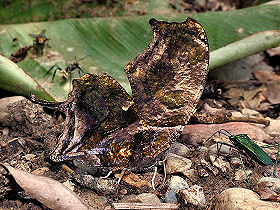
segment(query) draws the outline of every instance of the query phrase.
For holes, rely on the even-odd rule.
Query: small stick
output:
[[[143,203],[113,203],[112,205],[113,209],[141,209],[145,210],[145,209],[162,210],[162,209],[169,210],[175,210],[179,209],[180,205],[181,204],[171,203],[157,203],[153,204]]]
[[[270,121],[266,119],[262,118],[258,118],[242,117],[237,117],[232,116],[228,117],[228,120],[232,122],[248,122],[252,123],[265,124],[263,125],[268,126],[270,123]]]

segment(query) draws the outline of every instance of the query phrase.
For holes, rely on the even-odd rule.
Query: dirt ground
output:
[[[120,183],[113,188],[99,187],[93,184],[100,182],[99,177],[105,175],[96,173],[96,171],[83,165],[76,167],[77,163],[70,162],[57,163],[50,161],[49,154],[55,147],[59,136],[62,132],[64,121],[64,116],[60,113],[45,109],[21,97],[7,97],[1,99],[0,110],[0,137],[1,141],[0,154],[0,161],[7,163],[16,168],[36,174],[51,178],[63,183],[70,181],[76,193],[81,196],[89,195],[98,197],[94,202],[100,202],[103,207],[113,202],[118,202],[126,196],[130,194],[137,194],[150,192],[156,195],[160,200],[164,201],[166,192],[168,188],[168,182],[163,183],[164,175],[164,167],[159,165],[155,182],[156,191],[148,184],[140,186],[130,181],[121,180]],[[205,144],[190,144],[183,140],[180,142],[187,146],[190,151],[186,156],[192,161],[192,166],[189,175],[178,173],[172,175],[179,175],[185,179],[190,186],[195,185],[200,185],[203,189],[207,204],[206,209],[210,209],[214,208],[217,196],[224,190],[228,188],[236,187],[249,188],[244,177],[239,180],[236,179],[236,171],[241,168],[239,163],[234,164],[239,157],[239,153],[235,150],[225,155],[221,155],[220,159],[229,165],[224,171],[213,167],[209,158],[209,154],[207,149],[213,143]],[[236,87],[229,85],[223,95],[230,99],[223,100],[215,99],[228,108],[241,111],[248,107],[252,108],[252,104],[255,104],[255,112],[253,113],[263,117],[269,117],[273,120],[277,120],[280,112],[275,108],[279,104],[272,104],[269,96],[266,94],[265,89],[260,89],[261,85],[253,86],[258,81],[265,85],[265,78],[272,74],[278,77],[276,71],[266,73],[262,72],[256,75],[259,80],[254,79],[255,83],[244,86],[242,100],[238,94],[234,96]],[[3,209],[48,209],[31,196],[25,193],[22,188],[18,185],[12,176],[3,168],[1,168],[2,175],[0,181],[1,188],[0,193],[0,207]],[[254,189],[257,185],[257,181],[264,176],[271,176],[274,167],[264,167],[259,165],[250,158],[244,156],[243,160],[246,168],[253,171],[250,175],[251,188]],[[143,181],[150,182],[153,176],[153,171],[135,175]],[[99,180],[90,182],[85,179],[85,174],[91,174]],[[111,175],[108,179],[115,183],[118,176]],[[270,56],[263,59],[270,65],[273,56]],[[276,139],[271,136],[264,141],[271,143]],[[262,93],[266,98],[261,100],[257,97]],[[246,92],[250,91],[251,97],[246,97]],[[193,209],[198,208],[189,204],[188,208]],[[274,65],[274,70],[280,66]],[[256,99],[258,99],[258,107],[256,104]],[[167,180],[171,177],[167,174]],[[103,201],[99,201],[102,197]]]

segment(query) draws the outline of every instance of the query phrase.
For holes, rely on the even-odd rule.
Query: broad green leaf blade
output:
[[[12,38],[17,37],[19,46],[32,45],[32,38],[27,34],[40,32],[42,29],[46,29],[46,34],[50,39],[51,49],[46,49],[45,56],[36,59],[29,58],[19,63],[21,67],[45,88],[55,98],[60,101],[65,99],[70,89],[69,82],[63,82],[60,78],[60,70],[57,71],[54,81],[51,80],[54,71],[47,75],[46,74],[53,64],[58,64],[61,68],[65,68],[65,62],[74,60],[75,55],[79,58],[87,57],[79,63],[85,72],[98,73],[108,73],[116,79],[130,92],[130,87],[128,81],[124,72],[123,67],[146,48],[152,39],[152,33],[148,21],[151,17],[171,21],[183,21],[190,15],[173,13],[168,16],[156,15],[152,16],[105,18],[72,19],[50,22],[33,23],[27,24],[4,25],[0,26],[1,43],[2,53],[8,56],[16,51],[17,47],[13,47]],[[244,9],[221,12],[213,12],[196,14],[190,16],[199,21],[206,30],[210,45],[210,50],[213,51],[259,32],[270,30],[280,30],[280,7],[279,3],[272,2],[275,4],[267,4]],[[241,52],[237,51],[232,56],[232,60],[238,59]],[[73,77],[77,77],[78,73],[74,70]],[[259,48],[255,52],[263,51],[263,48]]]
[[[28,97],[30,93],[32,93],[36,96],[43,99],[48,100],[54,101],[54,99],[35,81],[19,67],[14,63],[7,58],[1,55],[0,56],[0,88],[4,89],[11,92]]]

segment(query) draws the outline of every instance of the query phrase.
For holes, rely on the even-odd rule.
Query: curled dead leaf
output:
[[[52,179],[46,177],[34,175],[30,173],[14,168],[7,164],[2,164],[11,174],[18,184],[29,194],[34,198],[41,202],[41,203],[49,208],[54,209],[82,209],[90,209],[90,207],[86,204],[73,192],[64,185]]]

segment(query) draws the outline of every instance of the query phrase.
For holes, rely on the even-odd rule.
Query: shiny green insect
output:
[[[228,131],[224,129],[220,129],[222,130],[217,131],[209,137],[206,141],[206,142],[212,138],[216,133],[222,134],[228,137],[232,144],[231,144],[224,142],[217,142],[217,147],[218,155],[223,144],[234,148],[241,152],[243,152],[253,159],[254,160],[259,164],[263,166],[267,166],[272,165],[274,164],[272,160],[269,156],[262,148],[252,141],[248,135],[247,134],[243,134],[233,135]],[[279,152],[280,144],[270,144],[272,145],[263,146],[263,148],[273,147],[278,146],[278,151],[276,159],[275,164],[274,172],[273,173],[274,177],[278,177],[276,173],[277,164],[279,156]],[[241,155],[241,153],[239,153],[242,164],[246,177],[249,186],[250,188],[250,184]]]

